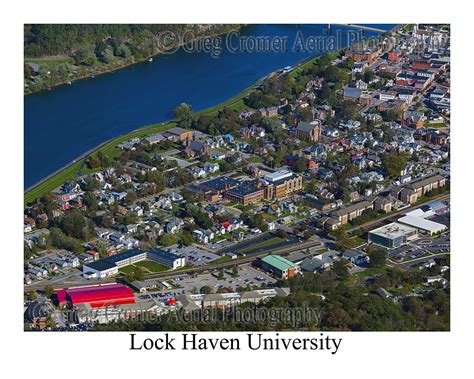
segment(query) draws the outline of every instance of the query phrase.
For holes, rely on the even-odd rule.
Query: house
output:
[[[174,127],[164,132],[163,135],[164,138],[169,139],[176,141],[185,141],[191,139],[193,136],[193,132],[192,130],[188,130],[178,127]]]
[[[316,273],[325,271],[331,267],[333,262],[330,259],[326,258],[322,258],[312,257],[310,258],[305,258],[300,264],[301,270],[304,272],[311,272]]]
[[[272,231],[276,229],[276,223],[274,222],[268,222],[267,225],[268,227],[268,231]]]
[[[203,168],[198,167],[194,167],[190,169],[190,173],[196,178],[203,178],[207,176],[207,171]]]
[[[184,225],[184,222],[180,219],[174,219],[170,221],[169,221],[166,226],[165,229],[166,233],[174,234],[178,232]]]
[[[355,84],[356,88],[363,90],[367,90],[368,86],[368,84],[362,80],[359,79]]]
[[[226,154],[222,152],[218,151],[216,151],[212,153],[211,158],[213,160],[224,160],[226,158]]]
[[[358,266],[362,266],[369,262],[369,257],[367,254],[353,250],[350,250],[343,252],[342,257],[343,258],[349,261],[353,264]]]
[[[238,229],[232,231],[232,237],[236,240],[241,240],[243,239],[245,235],[243,231]]]
[[[206,163],[203,168],[206,172],[211,173],[217,173],[215,172],[219,171],[219,164],[215,163]]]
[[[277,203],[272,203],[274,204],[269,205],[267,209],[267,212],[272,215],[274,215],[278,217],[281,216],[282,212],[281,208],[279,207]]]
[[[378,296],[379,296],[384,299],[389,299],[393,297],[393,295],[385,289],[383,288],[379,288],[374,291]]]

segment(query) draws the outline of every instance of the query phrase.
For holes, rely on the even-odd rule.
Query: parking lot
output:
[[[444,253],[450,251],[450,233],[449,233],[436,237],[423,236],[403,246],[391,250],[385,249],[390,260],[399,261],[418,258],[431,253]]]
[[[177,254],[182,255],[186,258],[186,264],[189,265],[201,266],[207,264],[216,259],[220,258],[220,256],[195,246],[186,246],[188,247],[183,247],[179,249],[174,249],[171,251]]]
[[[220,288],[229,288],[234,292],[238,286],[245,287],[248,285],[253,286],[260,286],[263,284],[266,286],[273,286],[276,280],[264,273],[250,266],[240,266],[237,278],[233,277],[231,271],[224,271],[224,279],[218,279],[219,272],[208,273],[193,277],[178,278],[174,279],[174,284],[177,288],[159,291],[152,291],[145,294],[137,295],[143,299],[152,298],[164,300],[171,299],[178,295],[191,293],[195,290],[199,291],[203,286],[209,286],[214,294]]]

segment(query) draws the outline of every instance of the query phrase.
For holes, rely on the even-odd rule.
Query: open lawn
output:
[[[127,266],[121,267],[119,270],[119,272],[126,275],[132,272],[134,268],[134,266],[133,265],[129,265]]]
[[[135,263],[135,266],[141,267],[152,273],[162,272],[163,271],[167,271],[168,269],[169,268],[159,263],[149,260],[146,260]]]

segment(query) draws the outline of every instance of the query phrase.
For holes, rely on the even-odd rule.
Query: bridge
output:
[[[371,31],[380,33],[384,33],[388,31],[386,30],[385,30],[368,26],[353,24],[332,24],[334,25],[352,27],[350,28],[355,28],[363,30]]]

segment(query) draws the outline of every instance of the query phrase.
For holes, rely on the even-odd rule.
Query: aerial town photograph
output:
[[[170,331],[279,331],[326,332],[353,331],[450,331],[450,208],[450,54],[451,24],[56,24],[23,24],[24,78],[23,326],[25,332]]]

